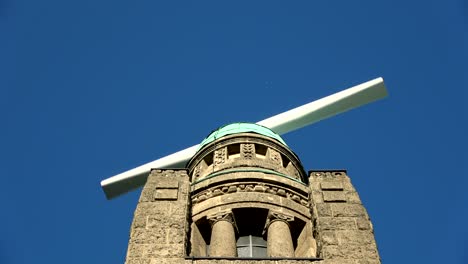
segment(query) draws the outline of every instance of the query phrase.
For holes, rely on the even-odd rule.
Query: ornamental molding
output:
[[[192,204],[194,205],[214,197],[234,193],[253,192],[264,193],[281,196],[286,198],[296,203],[306,207],[310,206],[308,194],[302,194],[298,192],[285,187],[270,183],[246,182],[236,182],[234,183],[229,183],[215,186],[202,191],[193,195],[192,196]]]
[[[294,216],[281,212],[269,210],[267,218],[263,232],[264,235],[268,230],[269,226],[274,222],[276,221],[280,221],[286,223],[289,227],[289,223],[294,221]]]
[[[232,224],[236,230],[238,230],[237,225],[235,221],[234,215],[232,212],[232,210],[228,209],[230,210],[226,210],[207,215],[207,219],[211,226],[212,228],[213,226],[213,225],[220,221],[226,221]]]
[[[204,158],[212,152],[214,156],[216,155],[215,151],[219,150],[233,144],[260,144],[265,146],[287,157],[296,170],[301,172],[300,175],[296,175],[299,179],[304,180],[307,178],[304,170],[300,162],[298,157],[289,149],[281,144],[276,142],[271,139],[264,136],[257,135],[253,134],[243,133],[224,137],[218,141],[214,144],[208,145],[205,147],[190,160],[187,166],[189,167],[189,175],[192,176],[195,169]],[[248,159],[249,154],[246,156],[242,156],[242,158]],[[217,164],[219,165],[224,163],[219,160]]]

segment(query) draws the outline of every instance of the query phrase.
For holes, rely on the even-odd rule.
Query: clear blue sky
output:
[[[286,135],[284,139],[300,157],[306,169],[347,169],[373,221],[379,250],[384,263],[468,263],[468,220],[467,89],[468,5],[466,1],[166,1],[118,1],[2,0],[0,4],[0,148],[1,175],[0,208],[0,263],[124,263],[130,225],[140,191],[107,202],[98,182],[108,177],[199,142],[213,129],[230,122],[259,120],[379,76],[384,77],[390,95],[386,99],[349,112]]]

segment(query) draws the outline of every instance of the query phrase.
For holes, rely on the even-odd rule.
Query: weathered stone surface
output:
[[[130,242],[129,245],[127,259],[136,258],[141,258],[164,257],[185,257],[184,249],[184,245],[180,244],[173,245],[163,244],[139,244]]]
[[[187,238],[187,211],[188,195],[182,196],[181,199],[172,193],[177,193],[181,190],[188,191],[188,178],[184,169],[183,173],[173,170],[167,171],[153,171],[148,178],[148,182],[143,189],[139,204],[137,206],[131,230],[126,262],[127,264],[148,263],[154,263],[153,259],[164,257],[175,257],[182,258],[186,255],[185,250]],[[163,198],[166,200],[155,200],[156,197],[148,199],[159,191],[163,195],[159,198]],[[179,200],[168,201],[168,193],[172,195],[171,197]]]
[[[330,205],[331,204],[325,204],[321,203],[323,204],[318,204],[316,205],[317,211],[319,217],[331,217],[332,215],[332,209]]]
[[[288,225],[286,221],[281,220],[277,220],[272,222],[268,227],[268,238],[267,255],[273,257],[294,257],[294,251],[292,239],[290,230]]]
[[[319,255],[324,258],[323,263],[368,263],[380,263],[371,223],[364,208],[361,203],[359,196],[345,172],[341,171],[312,171],[310,174],[310,185],[312,189],[311,201],[315,208],[314,217],[317,243],[319,246]]]
[[[150,215],[149,217],[148,215],[146,227],[147,229],[151,229],[153,228],[158,229],[162,227],[167,227],[168,223],[167,219],[159,215]],[[172,223],[175,224],[179,224],[179,226],[183,226],[184,222],[183,220],[179,219],[178,223]]]
[[[325,262],[321,261],[316,261],[312,262],[311,260],[249,260],[199,260],[195,260],[194,259],[193,264],[308,264],[312,263],[317,264],[324,264]],[[327,262],[325,263],[330,264],[338,264],[336,263]],[[189,263],[192,264],[192,262]]]
[[[320,191],[312,191],[312,200],[316,203],[323,203],[324,201],[323,197],[323,193]]]
[[[338,245],[338,240],[334,231],[330,231],[324,230],[319,233],[320,235],[321,241],[323,244],[324,245]]]
[[[359,204],[355,204],[337,203],[333,203],[335,204],[330,204],[332,212],[333,217],[365,217],[368,215],[367,214],[363,206]]]
[[[355,260],[351,259],[335,258],[331,258],[333,259],[327,259],[319,262],[317,263],[324,264],[355,264]],[[312,262],[315,264],[318,262]]]
[[[323,247],[323,255],[325,259],[353,259],[357,260],[362,259],[377,259],[379,258],[376,250],[374,246],[369,245],[365,246],[357,245],[331,245]]]
[[[178,189],[156,189],[154,195],[154,199],[157,200],[177,200],[178,196]]]
[[[346,199],[348,203],[354,203],[361,204],[361,201],[359,196],[357,192],[353,191],[351,192],[346,192]]]
[[[321,191],[320,182],[315,180],[313,179],[315,178],[309,178],[309,186],[312,191]]]
[[[179,181],[175,178],[160,178],[156,181],[155,182],[155,188],[158,189],[178,189],[179,187]]]
[[[171,213],[170,209],[171,205],[174,202],[166,201],[159,201],[155,202],[140,202],[137,207],[134,214],[137,215],[146,215],[144,216],[153,215],[160,215],[164,218],[166,217],[170,217],[170,213]],[[146,192],[145,188],[141,193]]]
[[[354,230],[338,230],[335,232],[338,242],[342,245],[346,244],[363,245],[374,244],[374,238],[372,233],[368,231]]]
[[[355,263],[358,264],[381,264],[380,259],[358,259],[360,260],[355,260]]]
[[[329,182],[322,182],[320,183],[322,191],[323,190],[335,190],[342,191],[343,189],[343,184],[341,182],[331,181]]]
[[[190,256],[199,256],[199,257],[208,255],[207,254],[207,246],[206,242],[202,236],[197,225],[194,223],[192,223],[191,228],[192,231],[190,240],[191,244],[191,249]]]
[[[145,228],[146,226],[146,220],[147,220],[145,215],[135,215],[132,223],[131,230],[137,229],[140,228]]]
[[[346,202],[346,197],[344,192],[340,191],[324,191],[323,194],[323,198],[324,202]]]
[[[215,222],[212,227],[212,231],[210,245],[210,253],[209,251],[210,256],[216,256],[235,257],[237,256],[236,241],[235,236],[235,232],[233,224],[229,221],[221,220]]]
[[[189,264],[193,263],[191,261],[180,258],[152,258],[150,264]]]
[[[184,245],[180,244],[168,246],[167,244],[151,244],[149,245],[144,245],[145,247],[145,256],[150,257],[184,257],[185,255]]]
[[[131,259],[127,259],[126,263],[129,264],[151,264],[151,261],[153,261],[149,258],[129,258]]]
[[[186,237],[186,231],[183,227],[176,225],[170,225],[172,226],[168,229],[167,230],[167,244],[183,244]]]
[[[354,219],[350,217],[322,217],[318,219],[317,224],[317,228],[320,230],[353,230],[357,229],[356,224]]]
[[[297,240],[297,247],[295,251],[295,257],[316,257],[317,253],[317,245],[315,240],[313,236],[313,230],[312,223],[309,221],[304,227],[302,231]]]
[[[355,218],[358,229],[363,230],[373,230],[372,224],[369,219],[363,217]]]
[[[163,244],[167,242],[166,240],[167,238],[167,233],[165,229],[158,229],[154,230],[151,232],[149,232],[145,229],[133,229],[131,233],[130,239],[130,243],[141,244]]]

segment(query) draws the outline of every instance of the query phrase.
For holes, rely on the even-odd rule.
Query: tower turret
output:
[[[312,236],[311,217],[309,206],[309,192],[306,174],[298,158],[289,148],[280,136],[269,129],[256,124],[244,123],[233,123],[215,130],[200,144],[201,147],[188,164],[188,173],[191,183],[191,213],[193,234],[202,236],[193,239],[199,243],[192,245],[191,255],[196,256],[261,257],[315,257],[315,242]],[[307,250],[296,247],[305,243],[309,246]]]
[[[153,169],[148,177],[135,212],[130,234],[126,263],[174,263],[183,264],[233,263],[258,264],[281,263],[380,263],[371,222],[345,170],[316,170],[305,172],[299,159],[278,134],[263,126],[249,123],[234,123],[216,129],[204,139],[184,169]]]

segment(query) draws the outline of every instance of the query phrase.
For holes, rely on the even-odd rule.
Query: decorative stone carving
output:
[[[289,226],[289,222],[293,221],[295,217],[279,212],[269,211],[264,231],[264,233],[267,232],[267,255],[270,257],[294,257],[294,250],[291,233]]]
[[[259,192],[265,192],[267,188],[263,185],[257,185],[254,187],[254,191]]]
[[[286,223],[294,221],[294,216],[286,214],[279,212],[269,211],[266,222],[264,230],[264,232],[268,229],[269,225],[273,223],[275,221],[282,221]]]
[[[214,164],[217,165],[225,163],[226,159],[227,152],[225,147],[219,149],[214,152]]]
[[[237,192],[238,188],[235,186],[230,186],[227,191],[228,193],[232,193]]]
[[[189,174],[193,180],[193,177],[196,166],[209,156],[210,163],[214,165],[209,172],[203,166],[199,180],[209,173],[215,172],[234,166],[251,167],[259,167],[274,170],[293,178],[297,179],[303,182],[307,182],[307,177],[296,155],[290,151],[290,149],[285,146],[260,135],[251,133],[244,133],[246,134],[229,135],[217,140],[217,144],[211,144],[204,147],[194,158],[188,165],[189,170]],[[226,148],[232,145],[239,145],[240,149],[240,159],[228,159],[228,152]],[[256,155],[258,144],[268,149],[265,157]],[[274,157],[270,157],[270,152],[275,152]],[[235,164],[230,163],[235,161]],[[220,152],[227,152],[225,154]]]
[[[286,191],[283,189],[279,189],[278,191],[278,195],[283,196],[285,197],[286,195]]]
[[[244,191],[250,192],[254,190],[254,185],[250,184],[248,186],[247,184],[243,190]]]
[[[233,214],[231,210],[227,210],[219,212],[207,216],[207,219],[212,226],[217,222],[220,221],[227,221],[231,223],[231,224],[235,226],[235,222]]]
[[[273,162],[273,163],[281,165],[282,163],[282,161],[280,153],[275,150],[271,148],[269,148],[269,154],[270,158]]]
[[[207,216],[207,217],[212,227],[212,231],[210,243],[210,256],[215,256],[236,257],[237,255],[235,232],[236,227],[233,214],[230,209],[225,211],[220,212]]]
[[[212,197],[231,193],[240,192],[263,192],[281,196],[293,201],[304,206],[309,206],[309,198],[307,194],[306,195],[289,189],[285,189],[273,184],[267,183],[258,184],[232,183],[221,185],[211,188],[196,194],[192,196],[192,203],[196,204]]]
[[[201,168],[202,166],[201,164],[197,166],[196,166],[194,170],[193,177],[192,181],[194,182],[197,181],[200,176],[201,172]]]
[[[252,159],[254,157],[254,153],[255,149],[254,144],[241,144],[241,154],[243,158],[248,159]]]

